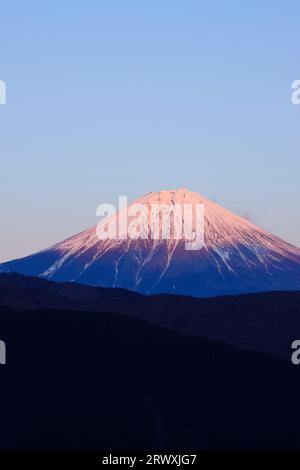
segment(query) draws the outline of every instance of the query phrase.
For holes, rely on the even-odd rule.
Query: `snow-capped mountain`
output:
[[[300,249],[276,237],[198,194],[185,189],[147,194],[133,203],[144,205],[147,209],[146,225],[150,226],[150,208],[154,205],[169,205],[204,204],[204,247],[199,250],[186,250],[186,239],[176,239],[173,219],[171,218],[170,239],[112,239],[100,240],[95,226],[36,254],[4,264],[5,269],[27,275],[34,275],[57,281],[74,281],[95,286],[120,287],[147,294],[162,293],[173,293],[200,296],[211,296],[223,294],[280,290],[300,290]],[[132,204],[122,210],[128,215]],[[183,217],[183,226],[187,222]],[[104,228],[105,221],[99,228]]]

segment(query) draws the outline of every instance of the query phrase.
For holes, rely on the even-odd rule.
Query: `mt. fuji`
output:
[[[300,290],[300,249],[282,240],[194,192],[184,189],[149,193],[133,203],[142,204],[149,208],[154,204],[166,204],[170,206],[188,204],[204,204],[204,247],[199,250],[185,250],[185,239],[176,239],[171,221],[170,239],[114,239],[100,240],[97,236],[96,227],[91,228],[49,248],[24,258],[7,262],[3,266],[6,270],[28,275],[38,276],[60,282],[71,281],[96,286],[125,288],[145,294],[172,293],[205,297],[211,296],[277,290]]]

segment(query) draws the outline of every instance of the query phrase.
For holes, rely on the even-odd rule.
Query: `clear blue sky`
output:
[[[118,194],[127,194],[130,200],[150,191],[185,187],[203,194],[235,212],[249,215],[255,223],[300,246],[299,180],[300,172],[300,106],[291,105],[291,82],[300,78],[299,44],[300,4],[298,0],[211,1],[191,0],[70,0],[32,1],[1,1],[0,56],[0,79],[7,83],[7,104],[0,107],[0,202],[1,226],[0,261],[18,257],[48,246],[96,223],[95,210],[100,202],[116,202]]]

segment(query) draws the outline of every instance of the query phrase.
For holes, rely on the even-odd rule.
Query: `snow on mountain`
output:
[[[57,281],[74,281],[95,286],[120,287],[148,294],[161,293],[174,293],[198,296],[210,296],[223,294],[280,290],[300,290],[300,249],[280,239],[196,193],[183,188],[175,191],[164,191],[147,194],[133,203],[146,205],[147,213],[146,225],[150,228],[150,209],[154,204],[165,205],[204,204],[204,247],[200,250],[185,250],[186,239],[176,239],[174,221],[171,217],[170,239],[115,239],[99,240],[95,226],[89,229],[36,254],[6,263],[4,267],[9,270],[28,275],[34,275]],[[133,204],[122,210],[128,215]],[[183,218],[183,226],[188,222]]]

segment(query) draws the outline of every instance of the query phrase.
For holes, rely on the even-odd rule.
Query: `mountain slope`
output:
[[[153,296],[147,296],[120,289],[93,287],[72,283],[58,283],[39,278],[27,277],[17,274],[0,274],[0,308],[10,308],[24,312],[39,309],[58,309],[89,312],[113,312],[141,319],[177,333],[202,337],[211,340],[217,340],[244,349],[258,351],[285,358],[290,362],[292,342],[297,338],[300,331],[300,292],[274,292],[212,298],[199,298],[183,296],[162,294]]]
[[[164,204],[173,207],[177,204],[204,204],[204,247],[200,250],[185,250],[185,239],[177,240],[174,234],[174,221],[171,219],[171,239],[145,240],[140,239],[118,240],[99,240],[94,227],[40,252],[22,259],[5,263],[5,269],[27,275],[39,276],[58,281],[74,281],[95,286],[120,287],[147,294],[160,293],[174,293],[198,296],[206,296],[275,290],[300,290],[300,249],[276,237],[209,200],[185,189],[174,191],[163,191],[146,195],[133,203],[146,205],[148,213],[148,226],[150,226],[150,207],[154,204]],[[131,204],[126,211],[130,211]]]
[[[0,335],[7,342],[8,363],[0,372],[1,401],[0,406],[0,449],[153,449],[294,448],[300,448],[299,429],[300,409],[298,405],[300,380],[298,369],[287,361],[273,359],[261,354],[239,350],[218,343],[171,333],[157,328],[139,320],[114,314],[57,310],[40,310],[32,312],[18,312],[0,308]]]

